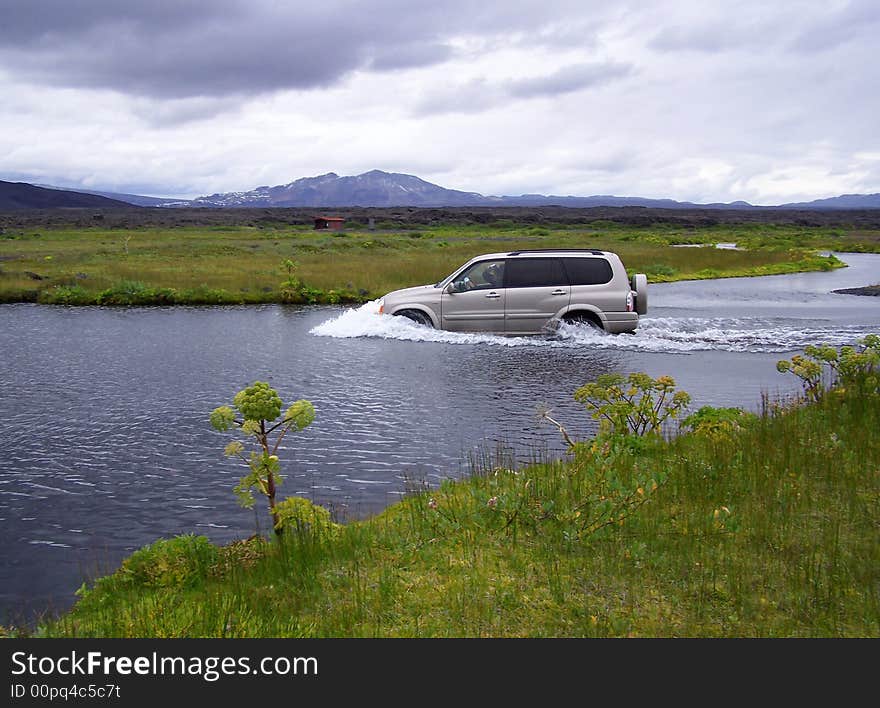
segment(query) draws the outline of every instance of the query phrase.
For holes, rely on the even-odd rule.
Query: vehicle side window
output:
[[[604,284],[610,282],[613,275],[610,263],[605,258],[597,257],[595,258],[567,258],[563,259],[566,271],[571,285],[585,285]]]
[[[512,259],[508,261],[505,285],[509,288],[522,287],[565,286],[569,284],[560,259],[554,258],[525,258],[521,259]]]
[[[505,266],[505,260],[492,260],[476,263],[455,279],[454,284],[459,292],[476,289],[490,289],[503,287]]]

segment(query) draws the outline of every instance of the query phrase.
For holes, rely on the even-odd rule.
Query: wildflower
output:
[[[428,502],[428,507],[432,509],[436,509],[438,505],[434,498],[430,498]]]
[[[488,508],[493,509],[497,506],[498,498],[497,496],[492,496],[487,502],[487,506]]]

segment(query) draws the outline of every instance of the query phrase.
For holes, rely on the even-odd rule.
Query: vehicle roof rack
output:
[[[563,248],[546,248],[544,249],[522,249],[510,252],[506,255],[510,256],[514,256],[526,253],[548,253],[552,252],[561,253],[565,253],[575,252],[582,253],[589,253],[593,255],[605,255],[601,250],[593,249]]]

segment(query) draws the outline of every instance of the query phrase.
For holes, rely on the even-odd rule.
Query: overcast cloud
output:
[[[322,173],[357,174],[374,168],[414,174],[447,187],[491,194],[615,194],[708,202],[744,199],[761,205],[880,190],[880,138],[876,38],[880,32],[880,5],[874,0],[706,1],[485,0],[276,2],[257,0],[0,0],[0,178],[167,196],[191,196],[278,184]]]

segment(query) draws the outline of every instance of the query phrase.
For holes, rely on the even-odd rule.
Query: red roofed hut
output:
[[[314,219],[314,228],[317,230],[329,229],[334,230],[342,230],[345,220],[343,217],[321,216]]]

